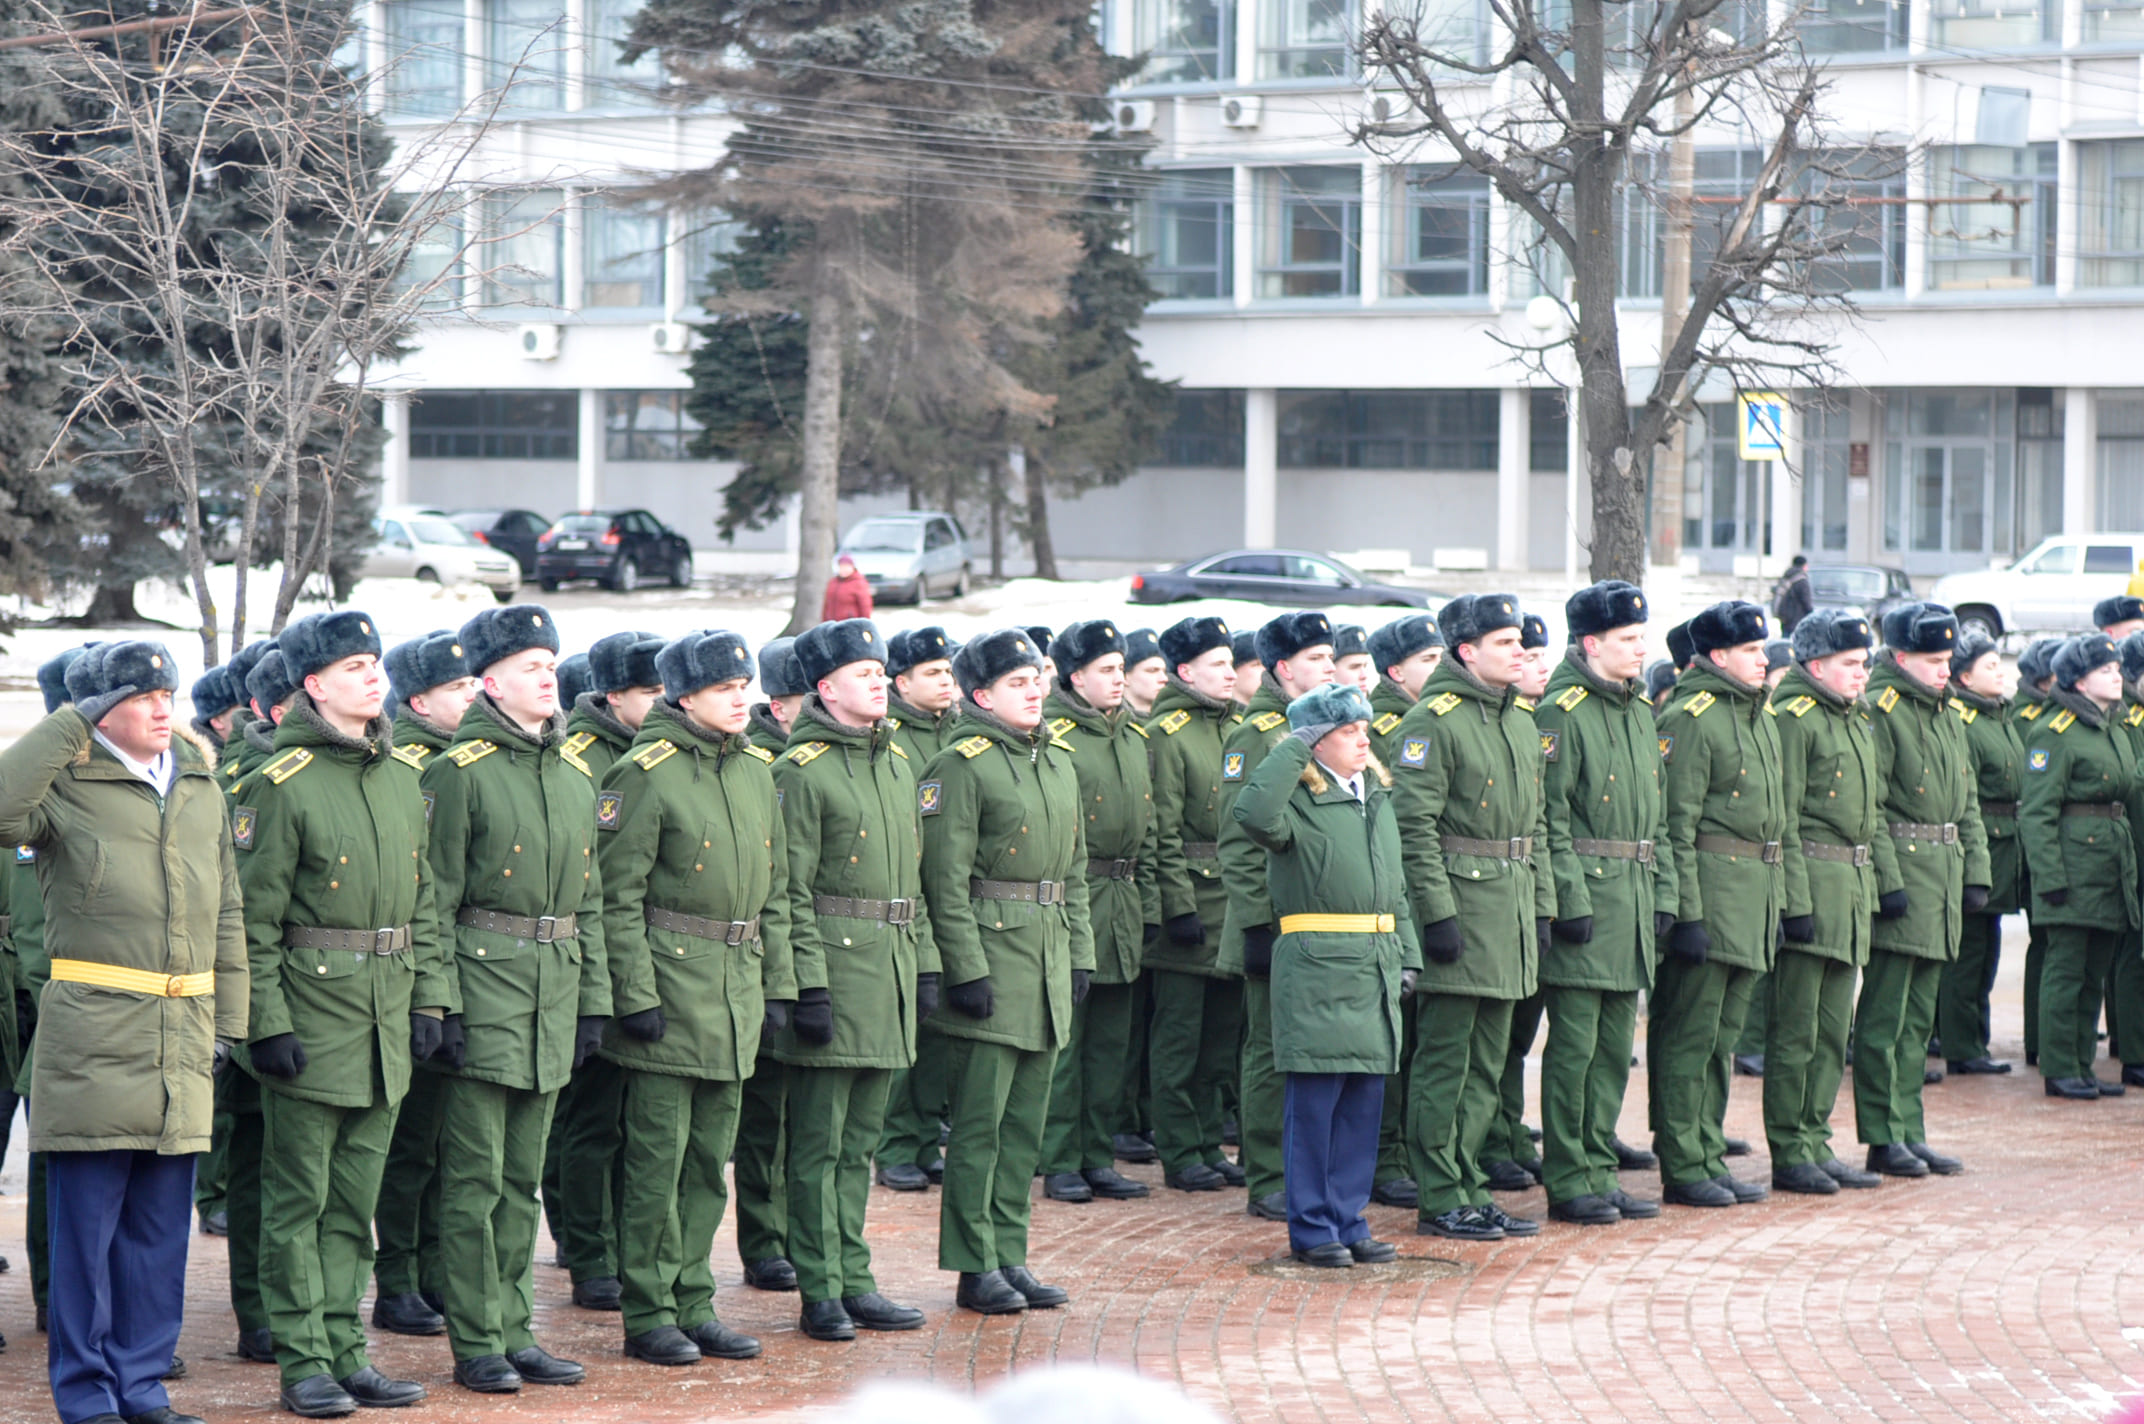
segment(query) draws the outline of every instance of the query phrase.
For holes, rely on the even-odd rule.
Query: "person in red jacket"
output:
[[[836,573],[827,583],[822,608],[822,622],[873,617],[873,601],[868,581],[857,569],[852,558],[845,553],[836,559]]]

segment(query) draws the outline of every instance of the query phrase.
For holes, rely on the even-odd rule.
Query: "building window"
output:
[[[1529,470],[1534,473],[1562,474],[1567,472],[1569,465],[1570,392],[1560,389],[1536,389],[1529,392]]]
[[[1802,472],[1803,506],[1801,549],[1806,552],[1842,553],[1847,548],[1851,452],[1849,410],[1842,406],[1804,406],[1800,412],[1804,467]]]
[[[1233,294],[1233,169],[1168,170],[1140,207],[1140,249],[1150,260],[1148,277],[1163,299],[1194,300],[1229,299]]]
[[[1361,216],[1361,169],[1352,167],[1299,167],[1262,170],[1257,176],[1259,199],[1259,248],[1258,295],[1262,298],[1327,298],[1359,295]]]
[[[1930,0],[1931,43],[1950,50],[1999,50],[2033,46],[2058,41],[2062,6],[2056,0]]]
[[[1134,13],[1134,51],[1148,57],[1135,82],[1145,84],[1182,84],[1214,81],[1233,77],[1235,8],[1232,0],[1136,0]]]
[[[1394,241],[1385,276],[1385,293],[1396,296],[1469,296],[1486,294],[1488,287],[1489,186],[1485,176],[1442,168],[1409,168],[1395,173],[1396,200],[1404,216],[1388,225]]]
[[[1813,55],[1875,52],[1905,48],[1907,42],[1909,6],[1901,0],[1818,0],[1802,9],[1796,29],[1805,50]]]
[[[1279,391],[1277,463],[1282,467],[1495,471],[1499,433],[1499,393],[1493,390],[1475,391]]]
[[[488,0],[488,88],[506,87],[505,103],[508,108],[527,110],[557,109],[563,107],[565,58],[568,41],[565,28],[566,15],[557,0]]]
[[[426,391],[411,397],[409,420],[410,456],[416,458],[573,460],[578,456],[578,393],[574,391],[439,391]]]
[[[386,47],[386,106],[389,114],[424,117],[451,116],[461,105],[465,30],[462,6],[454,0],[391,0],[381,6]]]
[[[563,195],[559,190],[543,189],[488,195],[483,202],[487,236],[481,259],[486,269],[484,298],[486,306],[528,306],[556,308],[562,305]]]
[[[1169,467],[1207,467],[1240,468],[1244,463],[1244,396],[1238,390],[1178,390],[1171,427],[1161,436],[1157,464]]]
[[[1810,234],[1836,240],[1837,248],[1813,263],[1812,282],[1823,291],[1887,291],[1903,284],[1907,222],[1903,156],[1893,149],[1867,149],[1819,154],[1803,177],[1803,189],[1817,200],[1804,213]]]
[[[591,196],[584,205],[584,306],[589,308],[660,310],[665,304],[664,214],[660,208],[621,194]]]
[[[2052,285],[2056,230],[2056,145],[2046,142],[2021,148],[1968,146],[1934,149],[1929,157],[1931,194],[1940,198],[1986,200],[1947,203],[1935,206],[1930,241],[1930,286],[1937,290],[2005,289]]]
[[[2078,144],[2079,199],[2078,280],[2083,287],[2144,286],[2144,139]]]
[[[654,51],[644,53],[630,65],[620,59],[621,42],[628,37],[643,0],[587,0],[587,103],[593,107],[645,107],[651,105],[662,81],[659,58]]]
[[[2016,399],[2014,390],[1932,391],[1896,394],[1886,405],[1885,549],[1913,553],[1985,553],[1995,548],[1994,513],[2005,510],[2005,534],[2013,502],[2012,467],[2015,444]]]
[[[1259,78],[1302,79],[1344,77],[1352,72],[1352,0],[1268,0],[1260,7],[1264,19],[1258,57]]]
[[[411,246],[399,281],[404,291],[424,291],[421,301],[422,310],[443,311],[458,307],[463,299],[462,256],[463,234],[459,218],[449,218],[433,223]]]
[[[689,446],[702,428],[685,410],[686,391],[667,390],[661,391],[613,391],[605,393],[605,460],[679,461],[693,458]]]
[[[2085,0],[2083,8],[2083,26],[2082,37],[2085,43],[2134,45],[2144,37],[2144,4],[2137,0]]]
[[[691,305],[703,309],[707,301],[719,293],[717,270],[724,256],[736,250],[745,231],[745,225],[718,212],[681,213],[676,220],[684,231],[676,240],[683,245],[687,295]]]
[[[1666,214],[1660,203],[1667,194],[1667,157],[1657,153],[1632,159],[1633,181],[1623,190],[1624,220],[1619,235],[1621,296],[1636,298],[1659,298],[1665,287]],[[1717,254],[1722,233],[1731,226],[1764,161],[1763,151],[1752,149],[1701,149],[1693,155],[1689,269],[1692,286],[1702,281]]]

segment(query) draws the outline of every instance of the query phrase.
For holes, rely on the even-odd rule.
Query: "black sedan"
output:
[[[477,540],[512,555],[519,564],[524,578],[536,578],[539,540],[553,524],[551,520],[530,510],[514,508],[486,508],[449,511],[446,517]]]
[[[651,580],[662,580],[679,589],[691,586],[694,558],[688,541],[643,509],[580,511],[561,516],[537,542],[537,579],[544,592],[554,592],[563,581],[591,578],[616,591],[628,592]]]
[[[1295,607],[1343,605],[1428,608],[1430,598],[1422,591],[1373,582],[1329,555],[1278,549],[1230,551],[1193,560],[1170,569],[1134,575],[1131,588],[1132,602],[1158,604],[1205,598],[1239,599]]]
[[[1901,570],[1872,565],[1812,564],[1808,568],[1814,608],[1837,608],[1855,612],[1872,621],[1878,620],[1892,608],[1915,597],[1910,581]]]

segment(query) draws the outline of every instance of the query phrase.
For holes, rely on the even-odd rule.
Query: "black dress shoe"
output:
[[[741,1360],[756,1358],[763,1352],[761,1342],[756,1338],[730,1328],[716,1320],[709,1320],[692,1327],[684,1332],[706,1358]]]
[[[1663,1197],[1668,1204],[1708,1208],[1723,1208],[1737,1205],[1737,1195],[1718,1180],[1707,1179],[1685,1184],[1664,1184]]]
[[[1044,1194],[1047,1199],[1067,1203],[1088,1203],[1094,1199],[1094,1192],[1080,1172],[1051,1173],[1044,1178]]]
[[[2121,1081],[2100,1080],[2095,1077],[2093,1081],[2100,1097],[2122,1097],[2127,1089]]]
[[[228,1212],[224,1208],[213,1212],[201,1214],[201,1229],[203,1235],[228,1237]]]
[[[124,1424],[206,1424],[201,1417],[182,1414],[167,1405],[154,1408],[135,1415],[124,1416]],[[117,1416],[103,1416],[109,1418]]]
[[[238,1338],[237,1352],[242,1359],[250,1362],[272,1364],[276,1363],[271,1329],[267,1326],[249,1330],[242,1330]]]
[[[433,1336],[445,1332],[446,1323],[442,1315],[432,1310],[416,1292],[378,1296],[372,1315],[372,1322],[375,1327],[393,1333],[412,1336]]]
[[[306,1418],[330,1418],[346,1416],[355,1412],[359,1403],[328,1374],[324,1372],[302,1379],[281,1389],[281,1402],[286,1410]]]
[[[1246,1207],[1247,1214],[1266,1220],[1281,1222],[1287,1221],[1286,1197],[1283,1189],[1251,1200]]]
[[[1247,1183],[1247,1175],[1242,1167],[1224,1158],[1208,1164],[1211,1170],[1220,1176],[1226,1186],[1233,1188],[1244,1188]]]
[[[1945,1073],[1944,1068],[1931,1066],[1924,1069],[1923,1085],[1936,1085],[1944,1081]]]
[[[174,1353],[160,1378],[164,1381],[174,1381],[186,1378],[188,1371],[188,1366],[184,1358]]]
[[[1504,1159],[1484,1164],[1488,1190],[1496,1192],[1522,1192],[1530,1190],[1538,1184],[1534,1175],[1514,1160]]]
[[[1356,1263],[1356,1258],[1349,1248],[1341,1243],[1334,1241],[1322,1243],[1312,1248],[1291,1251],[1291,1259],[1298,1264],[1324,1268],[1352,1268]]]
[[[1225,1183],[1221,1174],[1208,1165],[1195,1163],[1179,1172],[1165,1174],[1165,1185],[1178,1190],[1189,1192],[1205,1192],[1221,1190]]]
[[[1841,1185],[1815,1164],[1797,1163],[1773,1168],[1772,1185],[1774,1189],[1797,1194],[1820,1196],[1837,1195]]]
[[[1502,1240],[1505,1236],[1503,1229],[1488,1218],[1480,1207],[1464,1206],[1418,1220],[1417,1234],[1437,1236],[1455,1240],[1485,1242]]]
[[[2125,1085],[2144,1087],[2144,1064],[2129,1065],[2124,1064],[2118,1080]],[[2008,1065],[2002,1065],[2001,1071],[2008,1071]]]
[[[1925,1143],[1908,1143],[1908,1150],[1926,1165],[1931,1173],[1938,1175],[1959,1175],[1965,1170],[1961,1160],[1935,1151]]]
[[[420,1290],[419,1297],[428,1308],[444,1317],[444,1303],[443,1294],[436,1290]]]
[[[46,1304],[34,1304],[34,1327],[37,1333],[48,1333],[48,1310]]]
[[[1153,1144],[1136,1134],[1119,1133],[1112,1136],[1112,1152],[1117,1160],[1135,1164],[1151,1163],[1158,1160],[1158,1153]]]
[[[571,1294],[573,1304],[579,1308],[598,1311],[617,1311],[621,1309],[622,1289],[620,1281],[614,1277],[603,1277],[574,1283]]]
[[[1734,1195],[1738,1204],[1753,1204],[1766,1200],[1770,1190],[1764,1185],[1737,1178],[1730,1174],[1723,1174],[1717,1181]]]
[[[1817,1165],[1820,1170],[1830,1177],[1843,1189],[1873,1189],[1881,1185],[1881,1178],[1878,1174],[1855,1168],[1835,1157]]]
[[[702,1359],[701,1351],[693,1341],[674,1325],[662,1325],[637,1335],[625,1337],[622,1350],[627,1357],[663,1366],[678,1366],[696,1363]]]
[[[543,1385],[577,1385],[585,1381],[586,1371],[580,1363],[555,1357],[540,1346],[533,1345],[510,1353],[505,1357],[515,1370],[527,1383]]]
[[[1633,1196],[1618,1187],[1605,1194],[1605,1199],[1618,1210],[1621,1216],[1627,1220],[1654,1219],[1661,1215],[1661,1207],[1658,1202]]]
[[[414,1381],[391,1379],[369,1364],[338,1382],[343,1390],[362,1407],[383,1408],[408,1407],[426,1398],[428,1393],[424,1386]]]
[[[1493,1203],[1476,1208],[1486,1219],[1503,1231],[1507,1237],[1528,1237],[1540,1234],[1541,1224],[1533,1219],[1515,1217],[1503,1211],[1501,1207]]]
[[[2047,1078],[2043,1083],[2044,1096],[2082,1101],[2089,1100],[2096,1101],[2101,1095],[2097,1081],[2090,1077]]]
[[[1651,1151],[1635,1147],[1623,1142],[1619,1137],[1612,1136],[1611,1145],[1616,1157],[1618,1171],[1649,1171],[1658,1168],[1658,1156]]]
[[[1024,1297],[1030,1309],[1053,1309],[1069,1303],[1069,1293],[1061,1287],[1044,1283],[1037,1279],[1025,1265],[1001,1267],[1002,1278]]]
[[[1895,1144],[1872,1145],[1868,1150],[1866,1165],[1869,1170],[1888,1176],[1919,1178],[1929,1175],[1929,1167],[1903,1145]]]
[[[856,1323],[839,1300],[804,1302],[800,1317],[800,1329],[810,1339],[832,1342],[852,1342],[856,1336]]]
[[[1402,1176],[1387,1179],[1374,1185],[1370,1199],[1377,1204],[1405,1208],[1414,1208],[1419,1206],[1419,1185],[1411,1178]]]
[[[784,1257],[776,1256],[744,1263],[744,1281],[749,1287],[770,1292],[787,1292],[797,1289],[797,1275],[792,1263]]]
[[[1616,1224],[1622,1220],[1622,1213],[1603,1196],[1589,1193],[1565,1201],[1549,1203],[1548,1213],[1551,1220],[1583,1226],[1598,1226]]]
[[[1095,1197],[1117,1200],[1143,1199],[1149,1195],[1149,1187],[1144,1183],[1124,1177],[1112,1167],[1084,1169],[1081,1175]]]
[[[923,1170],[928,1184],[935,1186],[942,1183],[945,1170],[945,1161],[941,1156],[924,1165]]]
[[[912,1163],[896,1163],[878,1166],[876,1177],[879,1186],[900,1192],[918,1192],[928,1190],[931,1180],[922,1167]]]
[[[885,1332],[903,1332],[920,1328],[925,1322],[925,1313],[919,1309],[894,1302],[875,1291],[862,1295],[843,1298],[840,1303],[857,1328]]]
[[[1028,1298],[1008,1282],[1001,1271],[993,1270],[979,1273],[960,1273],[956,1294],[956,1305],[960,1308],[987,1315],[1016,1313],[1028,1309]]]
[[[2012,1063],[1994,1060],[1986,1056],[1966,1060],[1948,1060],[1947,1067],[1949,1073],[1960,1076],[2009,1074],[2012,1070]],[[2125,1069],[2125,1077],[2130,1070]]]
[[[1765,1069],[1765,1059],[1762,1053],[1756,1054],[1735,1054],[1732,1058],[1733,1071],[1736,1075],[1763,1078]]]
[[[454,1363],[453,1377],[456,1383],[474,1392],[494,1394],[519,1392],[523,1385],[523,1379],[504,1355],[486,1355]]]
[[[1347,1244],[1355,1263],[1369,1265],[1388,1263],[1397,1260],[1399,1254],[1396,1246],[1391,1243],[1367,1237]]]
[[[1748,1140],[1728,1136],[1724,1140],[1723,1156],[1730,1157],[1747,1156],[1752,1154],[1752,1147]]]

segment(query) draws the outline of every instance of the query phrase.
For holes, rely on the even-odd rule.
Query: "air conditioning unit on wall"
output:
[[[690,350],[692,338],[692,328],[683,322],[663,322],[652,324],[649,330],[654,350],[666,354],[686,354]]]
[[[1221,116],[1223,125],[1234,128],[1254,128],[1259,125],[1262,115],[1262,97],[1257,95],[1225,96],[1221,101]]]
[[[517,327],[516,341],[519,354],[525,359],[533,361],[554,361],[559,356],[562,342],[562,327],[556,323],[523,323]]]
[[[1114,104],[1112,112],[1112,123],[1116,131],[1122,133],[1148,133],[1154,129],[1157,115],[1157,105],[1151,100],[1122,100]]]

